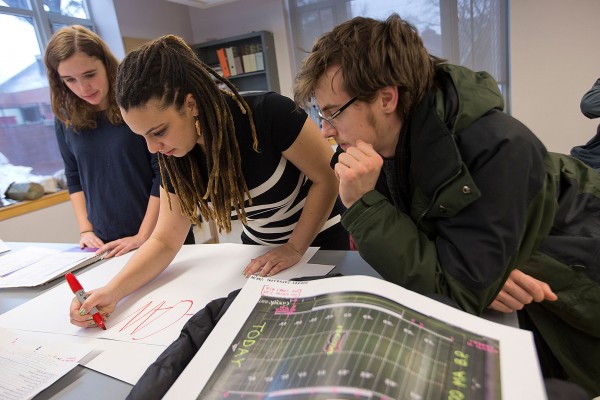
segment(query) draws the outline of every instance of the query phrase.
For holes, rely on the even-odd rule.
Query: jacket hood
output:
[[[456,118],[453,125],[455,132],[461,130],[493,109],[503,110],[504,106],[503,98],[496,81],[490,74],[484,71],[476,72],[464,67],[448,64],[443,64],[438,68],[447,76],[454,87],[458,99]],[[437,107],[438,114],[442,120],[445,120],[444,104],[445,102],[442,96],[438,96]]]

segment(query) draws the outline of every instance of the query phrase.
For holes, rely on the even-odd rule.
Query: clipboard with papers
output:
[[[62,276],[67,272],[74,271],[102,260],[106,253],[96,254],[96,249],[85,248],[81,249],[77,246],[64,250],[60,250],[36,246],[28,246],[23,248],[9,252],[0,256],[0,288],[31,287],[42,285]]]

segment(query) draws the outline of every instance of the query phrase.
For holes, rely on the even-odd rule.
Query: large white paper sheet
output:
[[[545,399],[545,392],[531,333],[484,320],[382,280],[365,276],[348,276],[305,282],[290,282],[254,277],[247,283],[193,359],[163,399],[196,399],[214,372],[213,393],[203,393],[201,398],[237,398],[251,392],[259,398],[274,390],[273,395],[330,392],[332,397],[351,397],[360,392],[370,393],[376,380],[381,387],[415,390],[407,398],[428,398],[422,394],[439,385],[449,398],[461,398],[465,391],[478,392],[480,398],[525,399]],[[414,358],[418,368],[393,373],[399,365]],[[446,367],[444,382],[440,381],[441,373],[428,372]],[[376,296],[365,301],[362,292]],[[385,301],[389,299],[399,305],[392,307]],[[337,355],[328,363],[330,353]],[[386,373],[393,374],[383,382]]]
[[[237,244],[209,244],[205,245],[184,246],[167,269],[154,280],[120,302],[115,311],[107,321],[107,331],[79,328],[69,323],[68,308],[73,296],[66,282],[14,309],[0,315],[0,326],[8,328],[53,333],[97,337],[147,344],[168,345],[177,337],[184,323],[211,300],[226,296],[232,291],[241,288],[246,281],[241,272],[251,259],[263,254],[266,250],[264,246],[253,246]],[[104,285],[124,266],[132,254],[128,254],[118,258],[111,259],[91,270],[76,275],[86,291]],[[311,247],[301,262],[276,276],[282,279],[289,279],[297,277],[326,274],[333,267],[305,264],[319,250]]]
[[[265,246],[253,246],[234,244],[210,244],[204,245],[184,246],[168,268],[154,280],[122,301],[107,322],[107,331],[79,328],[69,323],[68,308],[73,296],[67,284],[63,283],[22,305],[0,316],[0,326],[20,330],[107,339],[129,343],[134,346],[138,344],[152,345],[146,357],[137,358],[129,356],[127,351],[105,351],[83,365],[130,383],[137,380],[147,367],[162,351],[157,348],[169,345],[179,334],[185,322],[211,300],[228,295],[231,291],[241,288],[248,280],[240,273],[250,260],[266,252]],[[128,254],[119,258],[111,259],[93,269],[77,275],[85,290],[89,290],[104,285],[124,266],[132,254]],[[316,252],[318,248],[311,248],[297,265],[277,275],[278,279],[290,279],[305,276],[323,275],[329,272],[334,266],[305,264]],[[144,351],[137,347],[131,347],[133,352]]]
[[[23,400],[30,399],[52,384],[76,366],[79,360],[92,350],[92,346],[70,343],[66,341],[62,343],[55,343],[39,338],[34,339],[13,331],[0,329],[0,399]]]
[[[98,339],[93,339],[96,344],[97,353],[94,357],[86,358],[80,361],[80,364],[88,368],[128,383],[134,386],[150,364],[155,361],[166,348],[166,346],[148,345],[138,343],[134,344],[126,342]],[[126,354],[127,360],[123,363],[123,354]]]

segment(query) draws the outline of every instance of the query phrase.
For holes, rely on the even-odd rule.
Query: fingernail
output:
[[[108,312],[105,316],[105,318],[111,317],[110,316],[110,315]]]
[[[87,314],[87,311],[83,308],[82,307],[79,311],[79,315],[82,316]]]
[[[90,327],[96,326],[96,325],[94,321],[91,321],[89,324]]]

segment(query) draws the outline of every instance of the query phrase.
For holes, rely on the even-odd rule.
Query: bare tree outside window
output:
[[[508,108],[508,86],[507,61],[508,57],[507,36],[507,0],[339,0],[288,0],[295,60],[295,73],[299,70],[301,63],[317,37],[343,22],[357,16],[385,19],[392,13],[397,13],[416,27],[420,34],[426,47],[431,54],[447,59],[452,63],[465,66],[475,70],[484,70],[490,73],[498,82]],[[309,110],[312,118],[314,113]]]
[[[65,16],[85,19],[89,18],[85,5],[85,1],[81,0],[44,0],[44,7],[45,11],[60,14]]]

